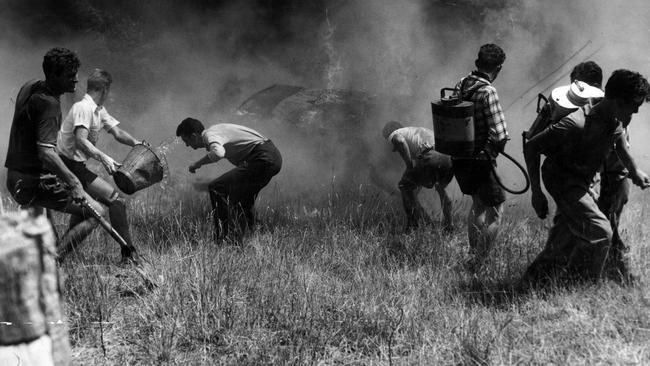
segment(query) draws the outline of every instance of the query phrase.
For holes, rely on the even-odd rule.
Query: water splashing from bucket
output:
[[[124,160],[120,168],[113,176],[114,181],[120,190],[128,194],[132,194],[138,191],[161,181],[168,170],[168,166],[166,158],[166,154],[172,146],[171,142],[167,144],[165,140],[156,150],[144,144],[135,145]]]
[[[163,177],[160,186],[161,190],[165,190],[169,182],[169,167],[167,159],[167,155],[174,149],[181,140],[178,136],[173,136],[164,140],[154,149],[157,156],[160,158],[163,169]]]

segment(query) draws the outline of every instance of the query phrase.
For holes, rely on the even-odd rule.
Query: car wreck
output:
[[[381,135],[381,127],[386,121],[395,119],[399,112],[408,110],[408,98],[373,94],[367,92],[348,89],[310,89],[299,86],[276,84],[257,92],[243,102],[236,111],[238,115],[251,117],[269,123],[274,123],[289,135],[288,138],[296,143],[300,140],[319,162],[330,162],[329,170],[332,179],[340,186],[347,186],[370,183],[392,193],[396,192],[395,178],[399,173],[395,164],[389,164],[395,160]]]

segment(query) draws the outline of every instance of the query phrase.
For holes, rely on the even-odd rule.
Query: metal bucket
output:
[[[444,90],[455,90],[450,88],[445,88],[441,90],[441,99],[431,103],[435,141],[435,151],[457,157],[468,157],[474,155],[474,127],[473,114],[474,106],[472,102],[464,101],[454,97],[444,98]]]
[[[162,180],[164,169],[162,161],[150,147],[142,144],[138,144],[133,147],[126,157],[118,171],[113,174],[113,178],[118,188],[126,194],[132,194],[140,190],[150,186]]]

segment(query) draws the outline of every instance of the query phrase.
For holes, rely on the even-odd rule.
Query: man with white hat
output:
[[[550,117],[550,124],[553,124],[594,100],[599,100],[604,96],[604,92],[600,89],[589,85],[581,81],[575,81],[568,85],[556,88],[552,91],[549,99]],[[541,189],[540,178],[540,154],[524,149],[528,171],[531,179],[532,203],[533,207],[540,218],[545,218],[548,213],[548,206]]]
[[[534,209],[542,219],[548,212],[548,205],[539,183],[539,163],[535,167],[533,157],[540,154],[547,155],[542,171],[546,188],[556,202],[557,210],[546,247],[531,265],[524,276],[524,281],[535,281],[552,274],[557,267],[550,266],[557,258],[557,253],[570,253],[561,270],[568,270],[582,265],[586,266],[585,278],[593,280],[600,280],[612,237],[612,229],[606,216],[600,211],[594,198],[590,193],[589,186],[595,174],[600,168],[614,145],[630,174],[632,181],[643,188],[650,186],[648,176],[638,169],[630,157],[625,143],[624,126],[647,98],[649,93],[647,80],[637,73],[627,70],[616,70],[606,84],[604,100],[593,106],[588,103],[589,98],[597,97],[597,92],[587,84],[576,82],[552,93],[553,103],[564,109],[577,109],[536,135],[526,144],[525,153],[531,179]],[[581,258],[580,253],[586,253],[580,249],[587,249],[590,254],[589,258]]]
[[[602,70],[594,61],[587,61],[574,66],[570,76],[571,84],[559,87],[553,90],[548,98],[549,101],[538,114],[538,118],[524,137],[530,139],[549,125],[557,122],[562,118],[574,112],[587,103],[593,105],[603,97],[604,93],[600,88],[602,81]],[[572,250],[572,235],[566,235],[562,237],[557,236],[557,231],[553,231],[554,236],[547,241],[545,248],[535,261],[535,266],[531,266],[527,274],[531,275],[535,271],[534,277],[544,274],[554,273],[565,267]],[[543,219],[548,215],[548,203],[540,185],[540,168],[541,154],[532,152],[524,146],[524,152],[529,174],[531,179],[532,205],[539,217]]]

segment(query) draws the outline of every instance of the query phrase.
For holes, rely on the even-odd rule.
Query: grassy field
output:
[[[140,251],[150,259],[150,270],[161,286],[148,292],[131,272],[115,265],[119,251],[108,236],[98,231],[62,267],[74,363],[80,365],[256,365],[260,364],[371,365],[531,365],[650,364],[650,246],[648,242],[650,200],[638,192],[624,214],[623,238],[632,245],[633,269],[641,279],[637,286],[625,288],[610,282],[517,293],[511,289],[545,241],[549,221],[536,220],[524,202],[515,200],[506,207],[504,228],[482,271],[474,277],[462,267],[468,255],[463,216],[468,202],[459,203],[455,216],[458,224],[453,233],[444,233],[434,225],[404,235],[399,199],[365,186],[337,193],[291,195],[271,183],[258,207],[261,227],[240,246],[216,246],[211,240],[207,195],[169,184],[165,190],[154,186],[129,203],[133,234]]]

